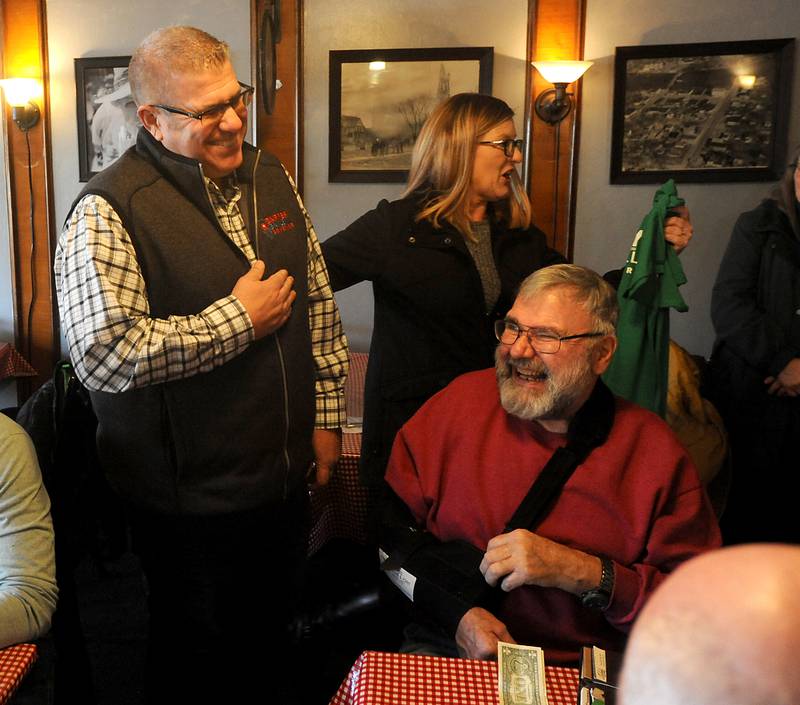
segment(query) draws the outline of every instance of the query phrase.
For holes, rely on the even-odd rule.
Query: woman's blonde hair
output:
[[[424,188],[428,193],[421,210],[417,215],[417,221],[428,220],[437,228],[441,227],[441,220],[446,220],[460,231],[465,238],[473,239],[468,212],[468,201],[477,144],[480,137],[513,117],[514,113],[504,101],[487,95],[472,93],[461,93],[453,96],[436,107],[423,125],[414,147],[408,183],[404,197]],[[498,220],[503,220],[511,227],[529,227],[531,219],[531,205],[515,168],[511,175],[511,196],[503,202],[495,204],[494,213]]]

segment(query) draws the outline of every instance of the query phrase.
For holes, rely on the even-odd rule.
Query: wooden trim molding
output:
[[[251,48],[253,80],[258,89],[253,111],[256,127],[256,143],[279,158],[296,181],[298,187],[302,192],[302,151],[303,137],[300,132],[303,126],[302,109],[302,21],[303,5],[302,0],[251,0]],[[277,5],[280,13],[280,39],[275,45],[276,63],[276,78],[281,81],[282,87],[275,92],[273,114],[267,114],[260,97],[261,83],[259,72],[259,55],[263,39],[259,37],[263,13],[270,8]]]
[[[44,90],[38,104],[41,114],[40,122],[24,134],[11,119],[11,110],[6,105],[5,137],[8,150],[10,205],[9,221],[11,230],[15,328],[16,333],[15,346],[38,372],[38,376],[23,379],[18,382],[18,399],[20,404],[51,375],[60,347],[52,272],[52,264],[55,236],[52,197],[51,148],[48,91],[48,75],[45,0],[2,0],[2,47],[3,69],[5,77],[27,77],[39,79]]]
[[[573,95],[574,109],[558,126],[552,126],[537,118],[532,106],[540,92],[551,87],[531,65],[526,100],[528,115],[526,136],[530,140],[529,163],[526,176],[533,208],[533,221],[547,236],[549,245],[571,259],[573,251],[574,229],[575,190],[577,175],[577,151],[580,115],[580,80],[572,85],[570,90]],[[529,60],[564,60],[581,59],[583,55],[585,12],[585,0],[529,0]]]

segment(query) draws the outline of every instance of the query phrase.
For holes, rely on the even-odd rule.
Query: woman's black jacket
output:
[[[562,255],[547,246],[544,234],[535,227],[514,230],[492,221],[492,248],[501,283],[501,292],[495,307],[487,314],[479,273],[460,233],[448,224],[437,230],[428,221],[414,222],[421,200],[414,196],[393,202],[382,200],[376,208],[321,244],[334,290],[341,290],[362,281],[372,281],[375,302],[374,322],[365,387],[361,469],[362,482],[375,485],[382,479],[396,432],[426,400],[462,373],[492,366],[495,344],[493,321],[504,316],[511,306],[521,281],[538,268],[565,261]]]

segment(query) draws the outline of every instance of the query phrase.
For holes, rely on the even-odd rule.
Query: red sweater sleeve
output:
[[[429,504],[425,499],[417,471],[416,465],[410,449],[403,429],[401,429],[396,436],[386,473],[386,480],[398,497],[403,500],[419,524],[424,525],[426,518]]]
[[[699,484],[674,494],[664,512],[654,518],[645,551],[640,560],[626,566],[615,562],[616,580],[611,602],[605,613],[609,622],[618,629],[627,632],[647,599],[673,569],[685,561],[710,549],[719,547],[722,543],[719,529],[705,492]],[[676,477],[685,477],[689,473],[696,474],[693,468],[687,468]],[[687,458],[682,463],[691,464]]]

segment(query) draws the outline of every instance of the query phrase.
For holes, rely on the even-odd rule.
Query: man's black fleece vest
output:
[[[276,333],[251,344],[245,352],[209,372],[121,393],[92,392],[92,401],[99,420],[98,449],[109,480],[119,493],[141,507],[168,514],[214,514],[241,511],[279,500],[302,484],[310,458],[314,418],[314,373],[307,314],[307,250],[305,221],[279,161],[245,145],[243,166],[236,172],[243,192],[240,204],[254,248],[267,267],[265,277],[284,267],[293,277],[297,295],[289,321]],[[230,294],[237,279],[250,269],[248,260],[223,231],[213,211],[198,162],[170,153],[142,129],[135,147],[90,181],[77,199],[89,193],[101,195],[115,208],[132,239],[144,278],[152,318],[197,314],[210,304]],[[182,357],[193,356],[192,349],[183,349]]]

